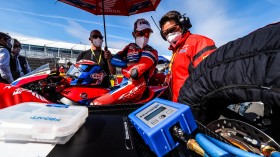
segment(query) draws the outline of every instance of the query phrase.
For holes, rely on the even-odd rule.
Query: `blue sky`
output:
[[[134,40],[131,34],[133,27],[133,23],[139,18],[146,18],[151,24],[154,31],[150,39],[149,44],[158,50],[159,54],[164,55],[171,55],[171,52],[167,49],[169,44],[160,37],[159,31],[156,27],[151,18],[152,15],[157,24],[161,17],[170,10],[176,10],[187,15],[191,20],[193,27],[190,29],[193,34],[201,34],[213,39],[218,47],[230,41],[246,35],[256,29],[271,23],[280,21],[280,4],[279,0],[162,0],[158,7],[155,11],[129,16],[106,16],[107,40],[109,47],[121,49],[126,45]],[[7,32],[13,35],[28,36],[41,38],[51,40],[78,43],[89,44],[88,38],[89,32],[93,29],[100,29],[103,33],[103,25],[102,16],[98,15],[94,15],[79,9],[60,2],[56,2],[56,0],[0,0],[0,31]]]

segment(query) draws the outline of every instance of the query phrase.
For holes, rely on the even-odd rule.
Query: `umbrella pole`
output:
[[[103,18],[104,30],[105,44],[104,50],[107,51],[108,49],[107,44],[106,31],[106,24],[105,19],[104,6],[104,0],[102,0],[102,10]]]

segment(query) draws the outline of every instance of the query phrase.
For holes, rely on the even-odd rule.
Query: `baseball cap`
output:
[[[90,37],[94,35],[95,34],[100,33],[102,35],[100,31],[98,30],[92,30],[90,33]]]
[[[153,30],[151,28],[150,23],[146,20],[142,18],[137,20],[136,21],[134,24],[134,32],[136,30],[137,31],[141,31],[145,29],[150,29],[153,33]]]

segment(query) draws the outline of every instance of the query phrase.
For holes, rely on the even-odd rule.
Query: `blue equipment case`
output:
[[[179,143],[174,140],[171,132],[171,128],[175,126],[179,126],[185,134],[189,135],[195,130],[197,129],[197,126],[189,106],[157,98],[156,98],[146,104],[132,113],[128,116],[135,127],[137,131],[144,140],[147,145],[149,145],[150,149],[155,152],[157,156],[162,156],[166,154],[176,147]]]

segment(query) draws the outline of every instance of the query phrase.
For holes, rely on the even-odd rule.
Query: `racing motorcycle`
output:
[[[49,64],[44,65],[16,80],[10,85],[14,86],[24,88],[32,91],[37,93],[53,103],[61,103],[69,105],[77,105],[90,106],[90,103],[95,99],[109,92],[114,89],[119,88],[119,84],[111,88],[105,88],[100,86],[106,74],[99,65],[92,61],[83,60],[72,65],[68,70],[65,75],[58,72],[58,70],[51,70]],[[168,87],[161,85],[155,86],[149,86],[141,99],[135,102],[130,102],[130,104],[142,104],[151,100],[156,97],[159,97],[164,91]],[[103,104],[106,106],[113,105],[115,104]]]

